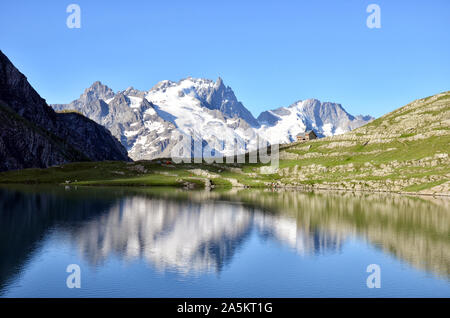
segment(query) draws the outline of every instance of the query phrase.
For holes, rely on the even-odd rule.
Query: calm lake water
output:
[[[7,297],[416,297],[450,297],[450,200],[442,198],[422,198],[376,194],[277,192],[248,190],[236,190],[225,192],[189,192],[176,189],[120,188],[96,188],[9,186],[0,188],[0,297]],[[69,289],[66,284],[68,264],[78,264],[81,270],[81,289]],[[370,263],[380,266],[380,288],[368,288],[366,282],[370,273],[365,271]]]

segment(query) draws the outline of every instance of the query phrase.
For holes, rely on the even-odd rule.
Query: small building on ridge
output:
[[[314,130],[308,130],[307,132],[301,133],[297,135],[297,142],[302,142],[311,140],[316,139],[317,139],[317,136]]]

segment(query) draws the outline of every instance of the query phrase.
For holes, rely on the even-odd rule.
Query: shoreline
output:
[[[411,196],[442,197],[445,198],[450,198],[450,193],[427,193],[404,191],[374,190],[337,188],[319,187],[284,186],[268,187],[270,186],[259,187],[255,187],[239,185],[233,185],[230,187],[219,186],[207,187],[196,187],[176,186],[168,184],[166,185],[148,185],[110,184],[87,184],[67,183],[69,184],[61,183],[0,183],[0,186],[17,185],[34,186],[45,185],[43,186],[86,187],[114,187],[137,188],[174,188],[183,189],[187,191],[198,191],[202,190],[209,191],[214,191],[215,189],[230,190],[236,189],[259,190],[266,190],[281,191],[285,190],[303,192],[340,192],[363,193],[367,193],[391,194]]]

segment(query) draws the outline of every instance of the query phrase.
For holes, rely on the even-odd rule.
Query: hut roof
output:
[[[296,136],[299,137],[303,137],[310,134],[312,132],[315,134],[314,130],[308,130],[303,133],[300,133]]]

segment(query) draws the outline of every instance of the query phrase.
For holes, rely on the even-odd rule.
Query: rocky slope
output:
[[[314,100],[299,102],[287,108],[265,112],[256,119],[252,115],[236,97],[232,89],[224,84],[221,78],[216,81],[188,77],[178,82],[166,81],[160,82],[148,91],[140,91],[131,87],[126,90],[115,93],[109,88],[97,81],[83,93],[80,98],[68,104],[51,105],[56,110],[65,110],[70,109],[78,111],[109,129],[126,147],[130,156],[136,160],[170,157],[172,148],[180,141],[173,136],[175,132],[191,136],[196,144],[208,145],[215,150],[217,154],[230,155],[237,151],[246,152],[258,135],[272,143],[285,143],[292,142],[298,133],[314,128],[320,136],[325,136],[343,133],[370,121],[372,117],[356,118],[347,113],[339,104],[324,103]]]
[[[18,71],[7,57],[0,50],[0,117],[1,121],[0,140],[0,171],[36,167],[44,167],[76,161],[91,160],[95,161],[110,160],[129,160],[125,149],[111,134],[108,130],[89,119],[77,113],[57,113],[50,107],[46,103],[31,86],[24,75]]]
[[[0,104],[0,167],[0,171],[23,168],[34,167],[38,167],[42,168],[62,163],[73,161],[83,161],[87,159],[84,155],[75,149],[64,146],[62,140],[45,130],[40,128],[17,114],[9,108]]]

